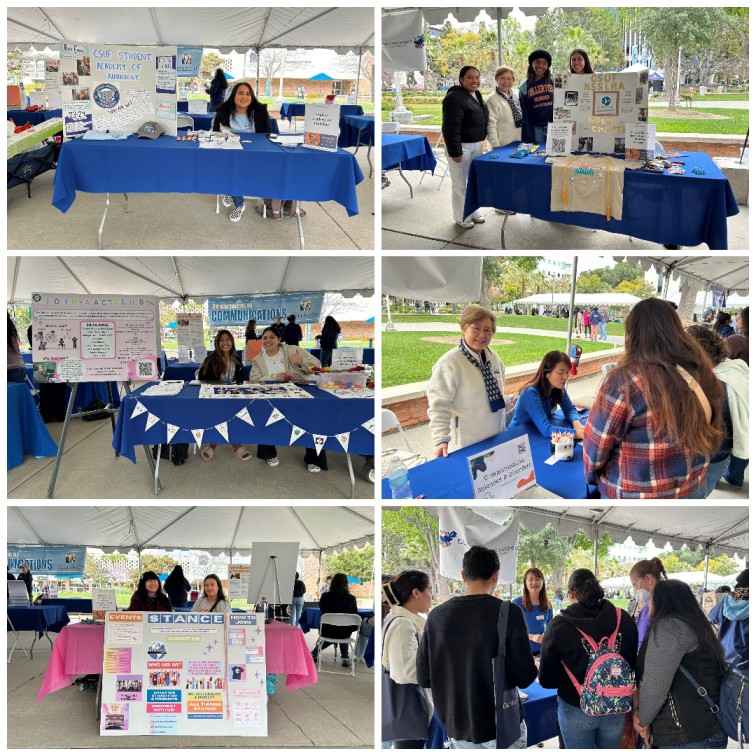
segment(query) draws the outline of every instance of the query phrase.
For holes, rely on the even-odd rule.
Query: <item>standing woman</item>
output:
[[[629,575],[634,591],[636,605],[642,607],[635,618],[638,631],[638,643],[639,647],[645,639],[651,625],[650,602],[658,582],[668,578],[663,564],[657,556],[649,560],[641,560],[632,567]]]
[[[17,579],[25,584],[30,601],[30,603],[32,599],[33,581],[33,576],[28,565],[24,563],[25,564],[21,564],[21,573]]]
[[[187,606],[188,594],[191,589],[191,585],[185,576],[181,565],[176,564],[164,583],[164,587],[173,607],[182,608]]]
[[[601,385],[589,415],[584,434],[584,468],[588,482],[597,485],[602,498],[705,498],[709,456],[719,449],[724,435],[722,413],[723,389],[712,368],[711,361],[693,337],[685,331],[675,310],[662,299],[646,299],[635,305],[625,320],[625,350],[618,363]]]
[[[523,579],[523,590],[522,595],[513,599],[512,603],[520,607],[524,615],[530,642],[531,652],[535,657],[541,653],[541,644],[548,624],[553,618],[553,609],[549,602],[543,573],[537,567],[531,567],[526,572]]]
[[[332,363],[332,351],[338,348],[338,340],[341,333],[341,327],[334,317],[329,315],[325,318],[320,337],[320,347],[321,351],[320,358],[320,363],[322,367],[331,367]]]
[[[295,578],[291,608],[290,621],[290,625],[297,627],[299,623],[304,607],[304,598],[306,591],[306,585],[300,578],[299,572],[295,572]]]
[[[574,74],[593,74],[594,72],[590,63],[587,51],[575,48],[570,54],[570,72]]]
[[[7,315],[7,382],[21,383],[25,382],[26,376],[25,364],[19,348],[19,335],[16,326],[8,312]]]
[[[215,112],[224,101],[226,97],[226,92],[228,88],[228,82],[222,68],[218,68],[210,85],[205,87],[205,92],[210,95],[210,100],[208,108],[208,112]]]
[[[260,340],[256,333],[257,321],[252,319],[248,321],[245,330],[245,343],[254,340]]]
[[[231,605],[227,601],[219,577],[215,574],[210,574],[203,580],[203,593],[192,607],[192,612],[199,612],[232,613]]]
[[[535,50],[529,55],[528,60],[527,80],[520,85],[520,90],[524,96],[526,113],[525,118],[526,128],[523,133],[523,139],[528,142],[533,142],[545,145],[548,125],[553,119],[553,96],[554,88],[550,70],[552,59],[550,54],[544,50]]]
[[[487,107],[479,91],[480,85],[480,71],[472,66],[464,66],[459,72],[459,84],[449,88],[442,104],[442,132],[444,139],[449,171],[452,182],[452,202],[453,218],[457,225],[467,229],[472,228],[475,223],[482,223],[486,220],[477,209],[467,218],[463,217],[464,210],[467,180],[472,160],[483,153],[482,145],[487,135],[488,120]]]

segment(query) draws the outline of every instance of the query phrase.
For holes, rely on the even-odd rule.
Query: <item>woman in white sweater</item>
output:
[[[431,437],[436,448],[435,457],[448,456],[449,446],[456,450],[498,434],[505,429],[504,381],[505,369],[500,357],[488,348],[496,328],[494,312],[478,306],[470,306],[462,313],[460,324],[463,336],[458,346],[445,354],[434,365],[427,390]]]
[[[416,657],[420,639],[426,621],[424,616],[430,611],[432,599],[429,575],[420,571],[405,571],[383,586],[383,600],[392,607],[383,624],[383,640],[382,663],[394,682],[400,685],[417,685]],[[393,740],[393,748],[423,748],[427,738],[412,737],[418,734],[407,732],[408,737]],[[434,712],[429,689],[421,689],[428,708],[428,725]],[[402,731],[401,722],[393,722],[394,730]]]

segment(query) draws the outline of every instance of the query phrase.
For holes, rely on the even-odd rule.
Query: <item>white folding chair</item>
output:
[[[399,133],[400,129],[400,124],[397,122],[382,122],[381,127],[382,133]]]
[[[449,171],[448,161],[445,155],[445,150],[439,146],[444,135],[439,134],[438,140],[434,146],[433,150],[436,157],[437,163],[444,166],[444,170],[438,185],[437,190],[440,190],[441,186]],[[421,185],[425,175],[430,171],[423,171],[419,182]]]
[[[411,446],[407,437],[402,428],[396,415],[390,409],[382,408],[381,413],[382,433],[395,429],[397,429],[408,451],[414,455],[414,451]]]
[[[394,448],[387,448],[382,451],[382,477],[386,476],[389,465],[393,456],[399,456],[402,462],[409,468],[424,464],[427,460],[427,456],[415,453],[410,444],[408,439],[401,426],[396,415],[390,410],[382,408],[381,413],[382,432],[397,429],[407,449],[408,453],[402,452]]]
[[[324,671],[328,673],[347,675],[333,670],[322,670],[322,644],[326,642],[336,644],[347,644],[349,648],[349,657],[351,664],[351,676],[355,676],[355,656],[354,651],[356,644],[356,638],[352,636],[358,631],[361,625],[362,619],[358,614],[338,613],[326,613],[321,615],[319,634],[314,647],[318,657],[318,672]],[[333,627],[353,627],[352,633],[346,638],[332,638],[324,634],[324,629],[326,625]]]
[[[187,127],[192,130],[194,130],[194,121],[192,117],[187,115],[179,114],[177,116],[177,128],[183,128]]]

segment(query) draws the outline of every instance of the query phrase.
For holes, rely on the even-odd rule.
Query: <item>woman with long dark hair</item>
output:
[[[237,355],[234,336],[231,332],[225,329],[220,329],[214,339],[215,350],[206,357],[197,373],[197,377],[200,381],[213,382],[233,382],[240,385],[243,381],[243,366]],[[248,460],[252,454],[241,444],[231,444],[233,452],[240,460]],[[201,453],[202,458],[209,462],[214,455],[218,444],[209,444]]]
[[[722,413],[723,389],[712,368],[711,360],[692,336],[685,331],[675,310],[662,299],[646,299],[635,305],[625,320],[625,350],[616,367],[602,383],[590,412],[584,434],[584,466],[587,479],[597,485],[602,498],[705,498],[709,457],[718,450],[724,435]]]
[[[157,574],[152,571],[146,571],[141,576],[136,590],[132,596],[127,611],[155,611],[172,612],[173,610],[169,597],[163,592],[161,582]]]
[[[195,602],[192,608],[192,612],[202,612],[231,613],[232,609],[226,598],[220,578],[215,574],[208,574],[203,581],[203,592],[199,599]]]
[[[696,689],[698,685],[704,688],[718,705],[720,684],[727,667],[722,646],[688,585],[673,579],[657,583],[651,601],[652,627],[639,652],[637,668],[638,687],[634,709],[634,727],[649,747],[664,748],[727,748],[727,738],[716,716]],[[697,686],[688,680],[681,671],[682,666],[696,679]]]
[[[584,430],[577,411],[567,394],[566,385],[569,377],[570,359],[566,353],[555,349],[544,356],[534,377],[526,384],[518,397],[510,427],[530,422],[534,424],[543,436],[550,437],[552,432],[564,432],[565,428],[552,423],[551,418],[558,406],[562,409],[565,419],[572,423],[577,439],[582,439]]]
[[[258,340],[259,338],[256,332],[257,321],[253,319],[250,319],[247,324],[245,330],[245,343],[251,340]]]
[[[208,112],[212,112],[217,111],[218,107],[224,102],[228,86],[228,82],[222,68],[218,68],[210,85],[205,87],[205,92],[210,95],[210,101],[208,107]]]
[[[185,576],[181,564],[176,564],[166,579],[163,586],[173,606],[179,608],[187,607],[188,593],[191,589],[191,585]]]
[[[16,326],[8,312],[7,315],[8,328],[7,341],[7,382],[22,383],[26,380],[26,370],[23,358],[20,352],[19,341],[19,335]]]
[[[570,72],[574,74],[590,74],[594,73],[587,52],[584,50],[576,48],[570,54]]]
[[[343,573],[336,573],[332,578],[329,590],[321,595],[319,605],[322,614],[333,613],[357,614],[357,607],[356,598],[349,592],[347,575]],[[342,638],[347,639],[359,626],[341,626],[323,625],[322,631],[325,636],[338,639]],[[351,663],[349,657],[349,645],[345,643],[339,643],[342,667],[349,667]],[[322,642],[320,647],[312,652],[313,659],[317,663],[320,651],[334,644],[330,642]]]
[[[522,595],[513,599],[512,603],[520,607],[524,615],[532,654],[536,656],[540,654],[543,637],[549,622],[553,619],[553,610],[548,598],[546,589],[545,578],[541,570],[535,567],[531,567],[524,573]]]
[[[735,334],[735,330],[732,325],[732,316],[724,310],[720,310],[717,314],[713,328],[714,330],[720,337],[725,338]]]
[[[331,367],[332,363],[332,351],[338,348],[338,340],[341,333],[341,327],[333,316],[327,315],[324,321],[320,337],[320,362],[322,367]]]

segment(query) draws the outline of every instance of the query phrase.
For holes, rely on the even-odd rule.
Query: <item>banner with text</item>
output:
[[[217,328],[231,326],[246,326],[249,320],[256,320],[259,328],[273,323],[277,316],[281,316],[284,323],[287,315],[294,314],[299,324],[320,322],[323,306],[324,292],[303,292],[291,294],[278,294],[237,297],[212,297],[208,299],[208,309],[210,328]]]
[[[7,548],[7,564],[10,572],[20,571],[21,564],[26,564],[32,573],[38,575],[54,575],[76,577],[83,576],[85,567],[86,547],[56,546],[33,546],[9,544]]]
[[[413,11],[405,13],[391,13],[382,17],[383,68],[387,71],[425,71],[427,67],[424,40],[423,17],[422,11]]]

